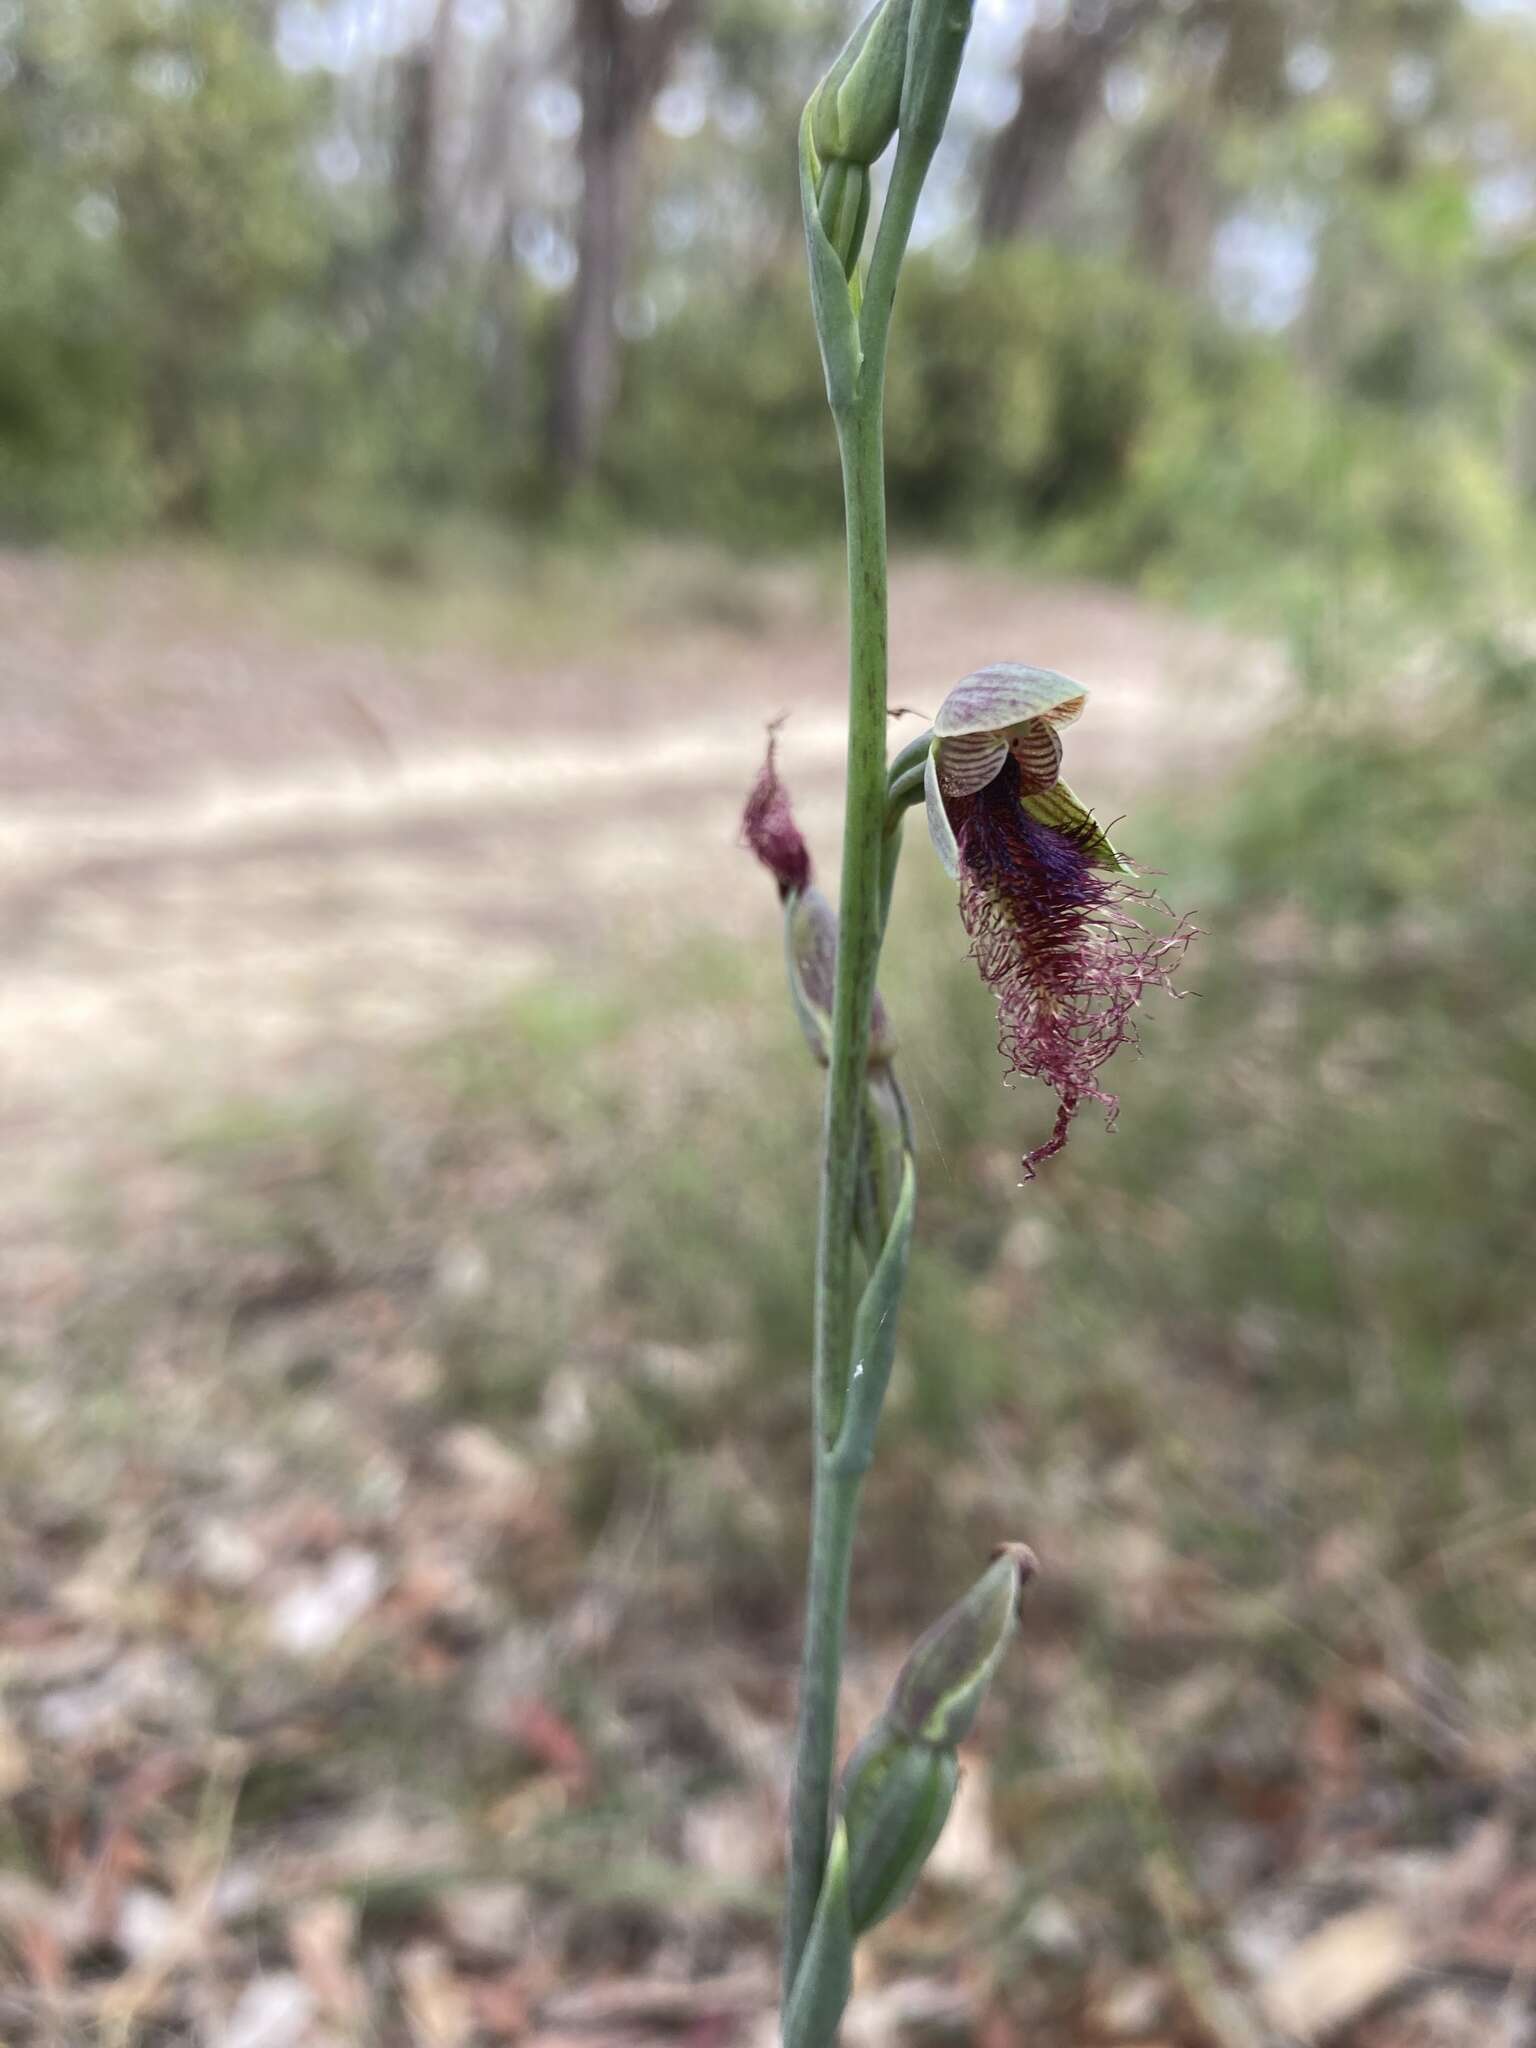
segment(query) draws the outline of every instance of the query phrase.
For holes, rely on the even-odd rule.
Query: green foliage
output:
[[[1237,336],[1206,314],[1121,267],[1041,246],[990,252],[962,271],[914,260],[904,280],[888,389],[891,522],[901,531],[1007,549],[1022,537],[1073,569],[1249,588],[1258,556],[1270,581],[1392,570],[1421,590],[1511,561],[1525,539],[1524,514],[1495,439],[1451,407],[1402,411],[1382,397],[1330,400],[1306,382],[1278,344]],[[698,297],[673,323],[630,352],[630,398],[611,446],[610,480],[627,514],[640,521],[762,543],[830,533],[829,459],[820,425],[825,400],[802,308],[766,283],[748,297]]]
[[[429,290],[405,297],[379,263],[383,224],[342,208],[312,166],[328,109],[327,91],[280,68],[252,11],[205,0],[160,6],[139,0],[73,0],[20,18],[0,107],[0,533],[23,540],[122,535],[166,522],[301,542],[318,535],[370,555],[402,543],[429,507],[487,504],[512,480],[485,336],[485,293],[437,273]]]
[[[318,539],[387,564],[407,559],[445,511],[611,535],[617,523],[709,535],[738,548],[833,538],[838,494],[808,313],[787,136],[847,13],[825,0],[791,13],[743,0],[710,11],[708,117],[695,135],[649,135],[648,194],[622,309],[655,330],[623,346],[617,406],[598,479],[563,508],[551,502],[542,433],[567,301],[532,280],[505,246],[463,235],[424,248],[401,230],[413,197],[394,166],[404,56],[344,78],[285,70],[270,44],[270,10],[218,0],[54,0],[0,13],[0,537],[107,539],[179,522],[234,538],[306,546]],[[1241,333],[1201,293],[1163,290],[1130,260],[1144,124],[1075,155],[1059,240],[968,253],[954,242],[907,266],[890,396],[891,512],[896,531],[1221,596],[1262,580],[1281,601],[1315,581],[1391,577],[1438,594],[1512,563],[1526,543],[1531,467],[1520,424],[1535,334],[1528,238],[1497,227],[1497,207],[1518,202],[1511,139],[1529,128],[1531,44],[1524,31],[1449,7],[1422,24],[1364,7],[1315,29],[1335,63],[1326,89],[1270,92],[1262,75],[1240,105],[1210,113],[1219,228],[1242,215],[1302,224],[1316,271],[1296,325],[1272,339]],[[1180,31],[1147,49],[1150,125],[1178,118]],[[1392,66],[1403,49],[1428,61],[1436,98],[1422,120],[1391,113]],[[351,179],[324,172],[330,145],[357,140],[363,161]],[[1248,59],[1273,66],[1279,45],[1261,37]],[[573,217],[554,204],[547,225],[569,235]]]
[[[328,249],[301,165],[313,120],[310,92],[282,71],[243,11],[203,1],[172,8],[115,0],[72,0],[24,15],[10,83],[0,97],[0,162],[10,166],[0,191],[0,325],[9,340],[0,377],[0,521],[21,535],[74,526],[112,530],[152,515],[206,520],[260,417],[262,360],[273,351],[272,330],[318,278]]]
[[[44,167],[35,160],[8,163],[0,190],[0,503],[0,534],[30,540],[66,532],[84,539],[132,530],[148,522],[157,510],[147,471],[146,435],[135,401],[133,370],[122,349],[114,311],[125,293],[120,252],[68,223],[61,232],[56,190]]]
[[[674,531],[709,531],[747,546],[755,542],[789,543],[838,531],[837,456],[826,429],[827,402],[804,282],[799,273],[763,279],[748,293],[703,293],[650,339],[632,346],[627,359],[627,402],[611,437],[605,473],[621,507],[631,519]]]

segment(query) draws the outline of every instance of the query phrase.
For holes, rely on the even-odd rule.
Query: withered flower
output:
[[[838,920],[832,905],[814,884],[811,855],[796,823],[788,795],[777,772],[775,731],[771,727],[765,758],[744,807],[741,836],[747,846],[774,877],[785,912],[791,991],[808,1045],[820,1064],[828,1064],[836,978]],[[894,1030],[878,988],[873,997],[868,1058],[872,1070],[888,1065],[895,1052]]]
[[[1065,1145],[1073,1118],[1084,1101],[1098,1101],[1112,1124],[1119,1102],[1100,1082],[1099,1071],[1116,1050],[1136,1037],[1133,1013],[1148,987],[1172,990],[1172,975],[1194,932],[1180,919],[1163,937],[1148,931],[1136,913],[1163,908],[1155,894],[1130,879],[1136,874],[1060,776],[1061,728],[1079,717],[1087,696],[1081,686],[1051,671],[998,663],[961,680],[940,707],[924,777],[929,830],[944,868],[960,884],[960,910],[978,968],[998,1002],[999,1046],[1014,1073],[1046,1081],[1059,1100],[1051,1136],[1024,1156],[1025,1176]]]
[[[790,801],[776,768],[776,726],[770,728],[765,758],[746,800],[742,818],[742,837],[747,846],[774,877],[782,901],[809,888],[813,869],[808,848],[794,818]]]

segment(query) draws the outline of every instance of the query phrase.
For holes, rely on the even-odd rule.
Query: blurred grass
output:
[[[1436,1546],[1520,1503],[1534,1433],[1519,1362],[1532,1331],[1524,1252],[1536,1191],[1532,880],[1523,852],[1523,795],[1536,769],[1536,669],[1501,647],[1438,655],[1409,698],[1398,684],[1315,691],[1212,815],[1132,820],[1131,844],[1207,932],[1189,959],[1190,1001],[1150,1009],[1144,1060],[1121,1060],[1122,1120],[1112,1135],[1084,1116],[1068,1153],[1036,1186],[1018,1189],[1017,1156],[1044,1129],[1045,1097],[1000,1086],[989,1001],[973,976],[943,883],[914,843],[904,868],[886,977],[924,1150],[921,1240],[887,1435],[888,1491],[899,1515],[906,1460],[944,1481],[1001,1441],[1022,1452],[1018,1504],[1131,1456],[1147,1470],[1169,1540],[1245,1581],[1354,1517],[1375,1528],[1385,1568],[1433,1583]],[[603,1399],[570,1476],[596,1525],[624,1479],[661,1453],[733,1441],[791,1466],[772,1485],[798,1485],[819,1088],[784,1014],[768,904],[762,955],[685,938],[674,955],[598,966],[589,982],[534,987],[424,1052],[399,1080],[407,1111],[376,1097],[229,1110],[183,1130],[172,1152],[205,1192],[192,1241],[337,1276],[387,1255],[410,1265],[453,1216],[484,1250],[491,1280],[467,1307],[436,1311],[452,1403],[518,1433],[555,1370],[583,1353],[603,1363]],[[636,1356],[652,1346],[711,1354],[695,1388],[662,1390]],[[474,1175],[495,1170],[524,1187],[482,1211]],[[91,1235],[105,1248],[115,1223],[104,1189]],[[789,1515],[781,1564],[792,1585],[799,1518]],[[1442,1603],[1453,1640],[1471,1613],[1455,1596]],[[122,1329],[128,1303],[111,1289],[103,1322]],[[96,1322],[76,1326],[81,1353],[95,1353]],[[127,1277],[152,1298],[164,1272]]]

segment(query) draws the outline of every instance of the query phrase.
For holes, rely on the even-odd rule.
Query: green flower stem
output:
[[[899,814],[912,803],[922,801],[924,794],[925,764],[918,763],[893,776],[888,790],[889,827],[899,823]]]
[[[835,1756],[838,1693],[852,1551],[862,1473],[834,1468],[833,1454],[818,1444],[814,1473],[812,1539],[790,1831],[790,1866],[784,1942],[783,1994],[787,2005],[813,1921],[824,1872]]]
[[[835,1761],[837,1706],[849,1575],[861,1473],[833,1467],[848,1392],[856,1300],[855,1230],[868,1032],[883,926],[882,874],[886,800],[887,574],[883,465],[883,412],[879,364],[866,357],[855,404],[837,417],[846,504],[850,606],[850,703],[847,784],[832,1047],[824,1123],[816,1292],[813,1417],[815,1445],[811,1566],[790,1826],[790,1856],[783,1976],[788,1995],[812,1924],[825,1864]]]
[[[906,1273],[916,1196],[915,1162],[909,1148],[903,1153],[901,1185],[885,1242],[859,1306],[854,1329],[853,1364],[844,1419],[829,1467],[838,1475],[863,1475],[872,1461],[876,1431],[894,1360],[897,1317]]]
[[[915,7],[896,156],[882,210],[859,315],[859,337],[868,375],[873,367],[876,411],[881,405],[887,339],[897,285],[924,181],[946,123],[971,17],[971,0],[933,0]]]
[[[877,387],[872,404],[863,395],[851,418],[838,420],[847,513],[851,654],[847,779],[832,1050],[824,1129],[820,1236],[818,1245],[816,1366],[818,1445],[833,1442],[842,1422],[854,1309],[851,1229],[869,1025],[881,942],[880,887],[886,806],[887,577],[881,405]]]
[[[863,293],[850,295],[842,280],[844,264],[827,239],[817,208],[810,107],[802,123],[800,165],[814,307],[842,464],[850,599],[849,737],[836,982],[824,1126],[816,1278],[813,1407],[815,1457],[810,1575],[791,1815],[783,1983],[787,2006],[813,1925],[828,1858],[842,1652],[858,1495],[889,1370],[915,1196],[910,1156],[887,1242],[864,1291],[856,1258],[869,1028],[879,956],[899,848],[901,810],[889,811],[886,753],[888,616],[883,430],[886,349],[898,278],[926,172],[945,124],[970,17],[970,0],[913,0],[904,62],[897,150]],[[872,1369],[857,1382],[856,1336],[865,1341],[872,1328],[880,1338]],[[922,751],[916,741],[898,757],[904,771]]]
[[[888,771],[893,795],[898,782],[904,782],[910,773],[915,770],[920,781],[934,738],[931,728],[925,730],[902,748],[892,760]]]
[[[902,829],[906,811],[925,800],[924,775],[929,736],[925,735],[922,744],[924,758],[903,768],[901,755],[892,766],[888,791],[881,864],[881,931],[883,936],[889,917],[890,906],[902,844]]]
[[[881,863],[881,883],[880,924],[882,936],[888,923],[891,902],[902,843],[902,815],[899,811],[887,824],[882,846]]]

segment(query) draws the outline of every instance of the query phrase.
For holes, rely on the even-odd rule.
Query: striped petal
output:
[[[988,731],[965,734],[954,738],[937,740],[933,752],[937,758],[939,785],[945,796],[967,796],[984,787],[995,778],[1007,757],[1008,744],[1000,733]]]
[[[1047,792],[1058,782],[1064,747],[1058,733],[1042,716],[1012,730],[1007,736],[1007,747],[1019,764],[1021,796]]]

